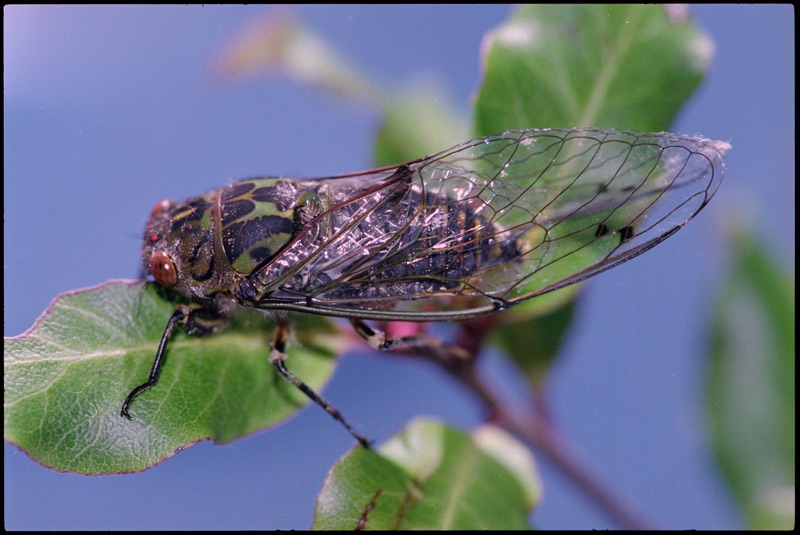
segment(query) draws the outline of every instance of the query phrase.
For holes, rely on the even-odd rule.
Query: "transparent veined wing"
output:
[[[580,281],[637,256],[675,233],[710,201],[722,180],[727,143],[671,134],[589,129],[515,130],[479,138],[413,162],[359,174],[300,182],[321,206],[294,240],[253,278],[265,295],[259,306],[342,316],[413,320],[458,319],[495,311]]]

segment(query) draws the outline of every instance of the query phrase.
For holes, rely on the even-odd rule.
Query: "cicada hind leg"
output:
[[[475,358],[487,332],[486,327],[473,329],[465,328],[456,343],[448,343],[438,338],[421,335],[415,335],[395,337],[387,337],[385,333],[369,326],[365,321],[358,319],[350,319],[355,330],[373,349],[384,351],[398,349],[410,355],[420,357],[436,364],[463,383],[471,386],[487,407],[489,420],[502,417],[502,411],[495,398],[484,386],[478,375]]]
[[[415,350],[422,354],[433,357],[438,361],[445,364],[467,360],[471,357],[468,351],[456,345],[448,344],[437,338],[421,335],[416,335],[397,337],[388,337],[381,331],[370,327],[365,321],[358,319],[351,319],[350,321],[355,331],[375,350],[383,351],[397,349]]]

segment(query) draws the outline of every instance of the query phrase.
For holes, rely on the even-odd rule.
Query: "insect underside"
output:
[[[238,306],[281,311],[268,358],[279,373],[342,423],[364,447],[370,442],[351,427],[339,412],[286,367],[287,317],[285,310],[349,318],[358,333],[375,349],[417,348],[450,358],[460,350],[422,336],[389,339],[362,321],[370,319],[412,321],[463,320],[497,312],[528,299],[576,283],[637,256],[675,233],[708,203],[721,182],[728,144],[694,137],[605,130],[520,130],[479,138],[416,161],[360,173],[310,180],[263,178],[244,180],[180,203],[163,201],[154,208],[146,227],[142,256],[145,269],[157,282],[186,296],[192,303],[178,305],[167,323],[147,382],[132,390],[120,411],[126,417],[133,398],[156,384],[172,331],[179,324],[191,334],[215,333],[221,319]]]

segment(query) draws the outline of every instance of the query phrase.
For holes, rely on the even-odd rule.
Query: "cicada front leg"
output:
[[[360,444],[366,448],[370,448],[372,442],[356,431],[347,421],[339,411],[293,373],[286,368],[285,361],[287,357],[286,350],[288,335],[288,319],[279,317],[274,336],[270,348],[269,361],[274,366],[278,373],[306,395],[310,399],[321,407],[344,426],[353,437],[357,439]]]
[[[160,341],[149,376],[147,381],[133,389],[125,399],[121,407],[120,416],[131,419],[128,409],[134,398],[142,392],[150,388],[156,384],[164,359],[168,342],[175,326],[179,324],[183,326],[185,331],[191,335],[204,335],[219,332],[225,327],[226,321],[215,312],[197,305],[189,305],[179,304],[168,321]]]

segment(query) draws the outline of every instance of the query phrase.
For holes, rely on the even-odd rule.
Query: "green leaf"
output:
[[[336,463],[326,479],[318,498],[313,529],[413,529],[432,530],[528,529],[527,516],[540,495],[540,485],[532,458],[526,449],[508,434],[494,427],[485,426],[475,431],[471,437],[427,419],[418,419],[410,424],[407,429],[381,447],[378,452],[357,448],[351,451]]]
[[[469,121],[457,113],[442,91],[430,84],[418,85],[400,93],[388,96],[384,99],[382,124],[375,141],[375,160],[378,165],[391,165],[413,160],[449,147],[465,141],[470,135]]]
[[[492,340],[501,347],[524,373],[532,385],[537,386],[545,379],[551,365],[557,356],[562,342],[565,338],[575,312],[575,286],[542,297],[562,294],[569,298],[556,300],[552,309],[547,310],[540,306],[536,306],[537,315],[533,317],[523,316],[521,321],[513,321],[513,317],[508,317],[495,330]]]
[[[147,379],[160,337],[175,304],[161,294],[154,284],[114,281],[92,288],[60,295],[27,333],[4,340],[4,436],[42,464],[56,470],[89,474],[106,474],[144,470],[199,440],[211,439],[222,444],[284,420],[308,401],[306,397],[277,374],[268,362],[269,322],[262,314],[246,314],[236,318],[222,334],[202,337],[189,337],[179,327],[173,335],[158,383],[137,397],[130,406],[131,421],[120,416],[120,407],[128,392]],[[314,389],[319,389],[332,371],[334,356],[341,348],[331,322],[324,318],[304,316],[295,333],[298,343],[290,346],[287,366]]]
[[[659,131],[667,129],[681,106],[698,85],[707,69],[713,50],[712,42],[697,30],[681,11],[656,5],[542,5],[518,7],[509,21],[488,35],[483,46],[485,77],[477,97],[475,111],[477,133],[486,134],[518,128],[593,127]]]
[[[713,50],[710,40],[696,30],[680,9],[649,5],[527,5],[518,7],[507,22],[486,35],[483,46],[484,77],[475,102],[475,133],[482,135],[516,128],[607,127],[645,131],[665,131],[685,101],[698,85],[707,69]],[[535,385],[542,379],[565,337],[572,315],[571,301],[578,292],[572,287],[522,304],[505,315],[495,337]],[[576,228],[586,224],[575,219]],[[558,279],[557,275],[549,272],[550,279]]]
[[[795,521],[795,284],[792,273],[784,273],[753,237],[742,234],[735,237],[733,245],[732,271],[722,290],[715,314],[707,402],[714,451],[723,474],[746,515],[750,529],[792,529]]]

